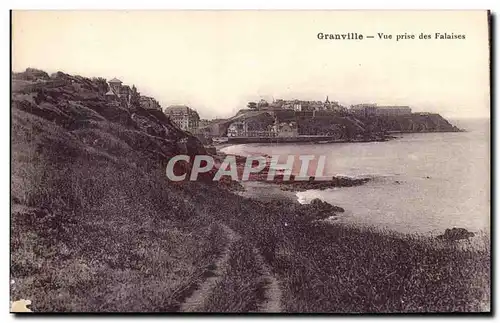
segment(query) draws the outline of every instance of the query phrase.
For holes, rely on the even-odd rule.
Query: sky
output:
[[[437,112],[448,118],[484,118],[490,115],[488,27],[486,11],[14,11],[12,15],[12,71],[19,72],[30,66],[51,73],[58,71],[90,77],[99,76],[109,79],[116,77],[129,85],[135,84],[142,94],[155,97],[164,108],[173,104],[185,104],[197,110],[202,118],[228,117],[245,107],[248,101],[283,99],[323,100],[338,101],[342,104],[375,103],[382,105],[410,105],[414,111]],[[365,35],[364,40],[318,40],[318,33],[335,34],[356,33]],[[465,35],[465,39],[434,39],[436,32],[460,35]],[[396,34],[414,34],[416,39],[396,41]],[[394,39],[379,39],[378,33],[392,34]],[[418,40],[420,33],[430,34],[432,39]],[[376,36],[370,40],[366,35]]]

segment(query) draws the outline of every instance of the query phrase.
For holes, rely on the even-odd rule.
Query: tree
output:
[[[258,107],[259,109],[264,108],[269,106],[269,103],[266,101],[262,99],[258,104]]]
[[[257,103],[253,102],[248,102],[247,106],[249,109],[256,110],[257,108]]]
[[[109,86],[106,80],[107,79],[105,79],[101,77],[95,77],[97,78],[92,78],[92,82],[96,84],[98,88],[99,93],[101,93],[103,94],[108,92],[109,90]]]
[[[133,85],[131,90],[130,105],[136,108],[139,108],[140,106],[140,94],[137,90],[137,88]]]

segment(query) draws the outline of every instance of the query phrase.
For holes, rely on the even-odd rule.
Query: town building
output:
[[[231,123],[228,128],[227,132],[227,136],[230,137],[240,137],[244,136],[247,132],[246,122],[239,120]]]
[[[376,112],[377,115],[382,116],[396,116],[411,115],[412,111],[410,107],[408,106],[378,106]]]
[[[295,113],[294,111],[281,110],[267,112],[259,111],[235,117],[231,121],[226,132],[228,137],[294,137],[299,136],[297,124],[294,117]],[[287,112],[292,113],[289,116]]]
[[[268,106],[272,109],[283,109],[284,107],[285,101],[282,99],[276,99],[278,100],[273,100],[273,102]]]
[[[411,115],[411,108],[408,106],[377,106],[377,104],[371,103],[365,103],[363,104],[352,105],[350,109],[351,113],[362,117],[377,116],[394,116]]]
[[[118,101],[122,107],[129,109],[131,107],[130,103],[132,94],[131,88],[126,85],[122,85],[123,82],[116,78],[114,78],[108,81],[109,87],[109,91],[105,94],[107,101]]]
[[[362,117],[367,117],[376,115],[377,108],[377,104],[371,103],[362,103],[364,104],[351,105],[350,109],[350,113],[351,112],[356,115]]]
[[[326,106],[324,102],[320,101],[309,101],[307,104],[309,112],[310,111],[324,111]]]
[[[290,100],[278,99],[272,102],[269,106],[271,109],[280,110],[293,110],[298,112],[307,111],[329,111],[333,110],[334,105],[339,103],[334,101],[334,103],[330,102],[328,96],[324,102],[317,100],[318,101],[310,100],[300,100],[296,99]]]
[[[332,101],[334,102],[328,102],[328,105],[326,105],[326,109],[327,111],[342,112],[347,112],[347,108],[343,106],[337,101]]]
[[[302,102],[301,102],[297,100],[292,104],[292,106],[294,111],[303,111]]]
[[[200,118],[198,113],[194,110],[185,105],[174,105],[166,108],[164,112],[166,115],[170,117],[172,121],[178,125],[182,129],[188,131],[194,131],[198,130]]]
[[[275,136],[271,128],[274,122],[274,118],[270,113],[261,111],[254,111],[246,114],[237,116],[230,121],[227,131],[227,137],[262,137]]]

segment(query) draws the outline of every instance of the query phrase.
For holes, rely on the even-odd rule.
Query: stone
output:
[[[471,237],[474,237],[475,235],[474,233],[469,231],[464,228],[454,228],[450,229],[446,229],[444,234],[442,235],[437,236],[438,239],[453,241],[467,239]]]

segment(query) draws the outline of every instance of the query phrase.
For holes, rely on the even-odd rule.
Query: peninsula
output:
[[[270,103],[264,100],[257,102],[249,102],[246,108],[239,110],[235,116],[226,119],[204,120],[200,121],[197,113],[189,112],[179,113],[179,107],[170,107],[166,109],[166,113],[171,116],[176,123],[199,138],[203,142],[246,143],[266,143],[311,142],[318,143],[349,142],[384,141],[393,137],[397,133],[426,132],[457,132],[462,130],[453,125],[437,113],[413,112],[409,106],[382,106],[375,103],[367,103],[352,105],[348,108],[336,101],[331,102],[327,96],[325,101],[314,101],[277,99]],[[183,107],[184,111],[194,111],[187,107]]]

